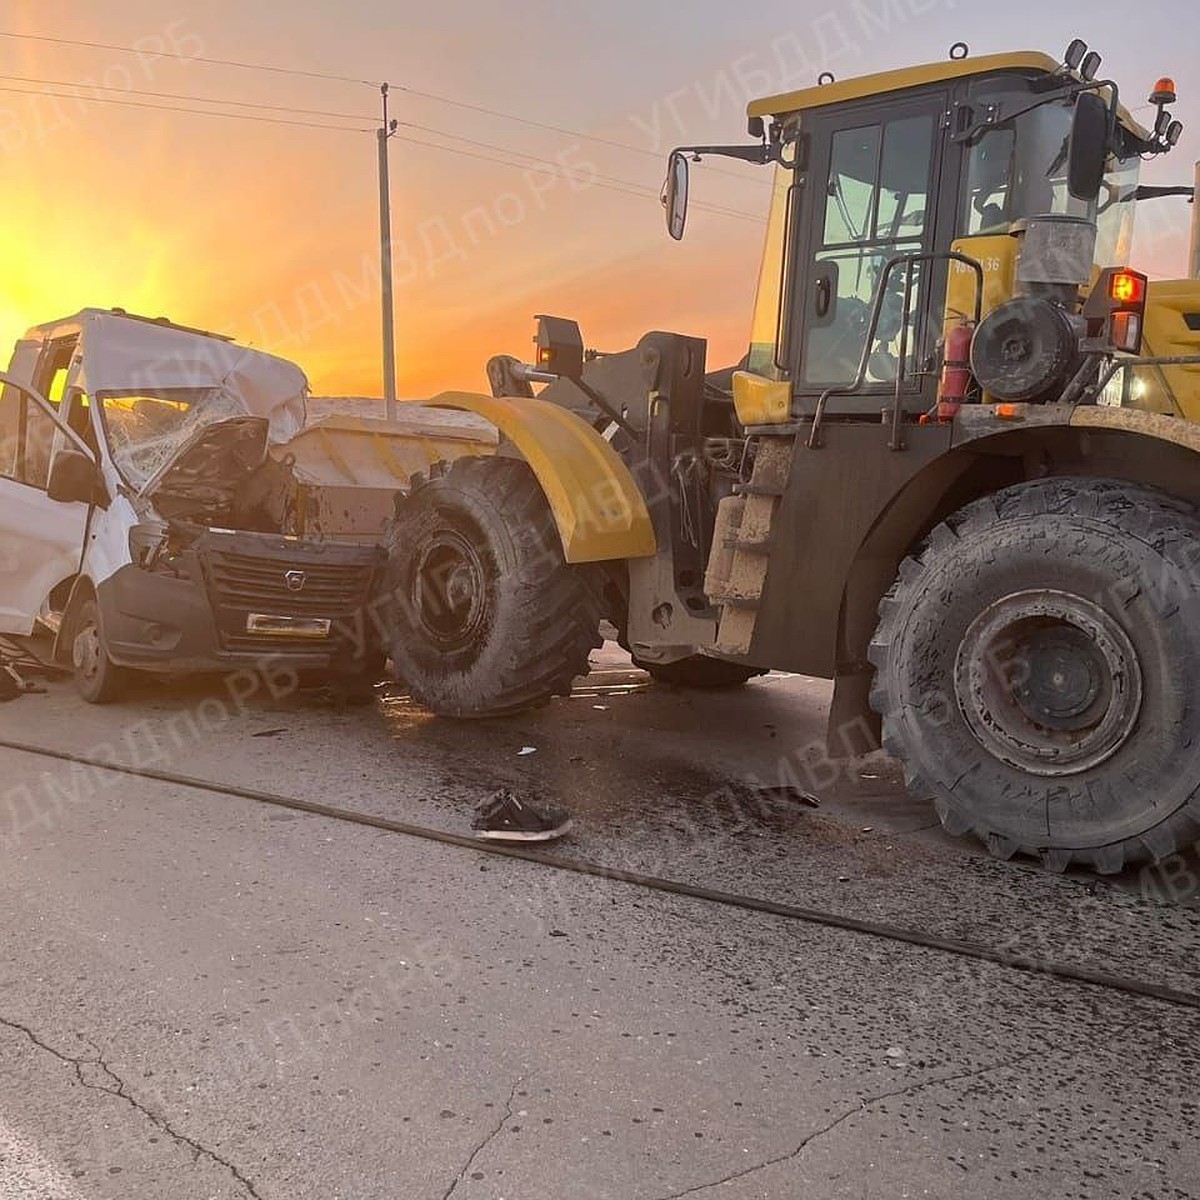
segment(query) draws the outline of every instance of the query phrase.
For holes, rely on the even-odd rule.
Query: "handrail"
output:
[[[947,251],[893,256],[885,265],[878,284],[857,373],[852,384],[828,388],[818,399],[807,444],[810,449],[820,448],[819,435],[828,401],[832,396],[850,396],[861,392],[865,384],[876,333],[881,319],[887,284],[893,270],[903,265],[905,269],[905,297],[901,329],[901,354],[898,362],[896,386],[890,421],[891,435],[889,447],[901,450],[900,431],[908,345],[908,332],[913,286],[913,268],[920,263],[944,260],[960,262],[970,268],[976,276],[976,291],[973,322],[978,325],[981,319],[984,282],[983,269],[978,261],[956,251]]]

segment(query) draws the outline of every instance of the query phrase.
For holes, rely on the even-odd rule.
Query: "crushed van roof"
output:
[[[304,427],[308,379],[293,362],[235,343],[226,338],[166,322],[135,317],[124,313],[92,308],[63,319],[35,327],[25,336],[38,341],[79,334],[81,360],[77,383],[90,394],[163,389],[212,389],[221,391],[247,414],[269,420],[271,442],[287,441]]]

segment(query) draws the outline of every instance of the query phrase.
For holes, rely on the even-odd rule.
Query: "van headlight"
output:
[[[168,531],[164,525],[153,523],[142,523],[131,526],[128,536],[130,559],[134,566],[152,570],[162,551],[166,548]]]

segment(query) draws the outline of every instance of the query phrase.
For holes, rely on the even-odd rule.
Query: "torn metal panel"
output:
[[[298,535],[381,542],[395,510],[396,496],[408,492],[414,475],[427,475],[438,465],[469,456],[494,455],[501,439],[494,425],[476,416],[415,405],[405,405],[394,421],[336,413],[312,424],[284,445],[273,448],[270,466],[253,485],[254,495],[246,498],[283,529]]]
[[[406,487],[412,474],[425,473],[438,462],[449,462],[461,457],[494,454],[500,437],[493,423],[471,415],[413,404],[403,406],[395,421],[338,414],[314,422],[272,453],[278,462],[290,459],[297,481],[307,485],[398,489]]]

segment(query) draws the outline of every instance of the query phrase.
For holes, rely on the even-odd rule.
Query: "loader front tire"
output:
[[[383,605],[389,651],[397,677],[418,703],[438,714],[463,718],[499,716],[538,706],[557,694],[568,695],[575,677],[588,673],[590,652],[601,645],[602,580],[595,567],[566,564],[554,518],[534,474],[521,459],[491,457],[459,459],[441,476],[419,485],[400,507],[388,533]]]
[[[934,530],[880,605],[881,620],[869,653],[877,672],[871,702],[883,719],[884,748],[903,762],[912,794],[931,799],[949,832],[975,835],[999,858],[1037,854],[1050,870],[1080,864],[1110,875],[1146,858],[1160,861],[1200,839],[1200,521],[1192,507],[1151,489],[1111,480],[1053,478],[1018,485],[970,504]]]

